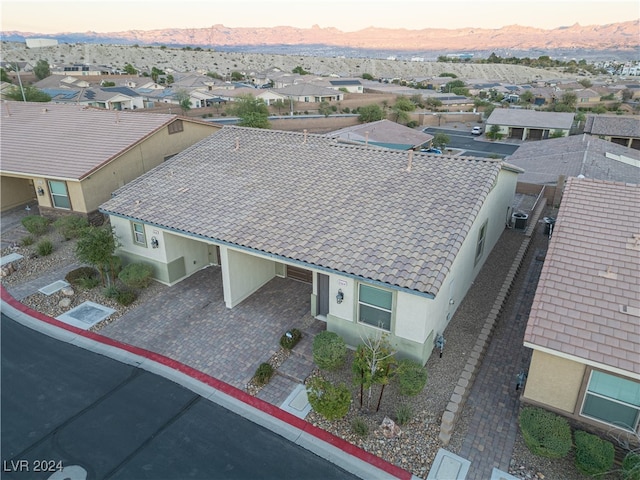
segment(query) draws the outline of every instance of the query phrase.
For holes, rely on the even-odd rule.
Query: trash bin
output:
[[[556,220],[554,217],[544,217],[543,219],[545,224],[544,231],[544,235],[549,235],[551,232]]]
[[[528,214],[527,214],[519,212],[512,214],[512,220],[514,224],[514,228],[517,229],[525,229],[527,226]]]

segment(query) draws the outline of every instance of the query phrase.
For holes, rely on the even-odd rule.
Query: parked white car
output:
[[[471,131],[472,135],[481,135],[483,132],[482,127],[478,126],[474,126]]]

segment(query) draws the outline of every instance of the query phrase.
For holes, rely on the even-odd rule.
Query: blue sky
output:
[[[527,0],[340,0],[185,0],[181,1],[151,0],[84,0],[80,1],[28,0],[1,0],[0,5],[0,26],[3,31],[17,30],[25,32],[46,33],[81,32],[89,31],[106,32],[171,28],[198,28],[221,24],[230,27],[270,27],[283,25],[306,28],[316,24],[323,28],[334,27],[344,31],[356,31],[367,27],[420,29],[427,28],[497,28],[513,24],[549,29],[578,23],[582,25],[599,25],[640,19],[640,3],[636,0],[614,0],[610,1],[584,0],[533,1]]]

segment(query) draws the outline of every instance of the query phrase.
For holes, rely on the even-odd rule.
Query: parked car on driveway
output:
[[[480,135],[483,133],[482,128],[483,127],[478,126],[474,126],[471,131],[472,135]]]
[[[430,147],[432,148],[425,149],[421,149],[421,152],[424,153],[429,153],[442,154],[442,150],[434,147]]]

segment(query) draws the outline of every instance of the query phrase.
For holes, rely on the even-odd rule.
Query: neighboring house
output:
[[[581,89],[574,92],[576,96],[577,102],[580,106],[592,105],[596,104],[600,102],[601,95],[597,92],[592,89]]]
[[[2,162],[0,166],[2,211],[36,200],[41,213],[53,215],[72,212],[92,218],[101,203],[110,198],[112,192],[219,129],[220,127],[198,120],[182,118],[174,115],[124,111],[112,111],[84,106],[46,103],[5,102],[2,106],[2,120],[0,152]]]
[[[640,150],[640,119],[636,116],[628,116],[588,115],[585,123],[584,132],[608,141],[617,144]]]
[[[352,126],[327,133],[325,135],[342,141],[382,147],[385,148],[401,150],[413,150],[430,147],[433,136],[420,130],[413,129],[391,121],[384,119],[378,121]]]
[[[574,114],[561,112],[541,112],[532,110],[495,108],[487,120],[485,131],[490,131],[491,127],[495,125],[499,127],[499,133],[508,138],[514,138],[520,140],[539,140],[548,138],[556,132],[560,132],[564,136],[568,136],[573,124]]]
[[[556,185],[560,176],[565,178],[582,176],[588,178],[633,183],[640,183],[640,152],[632,149],[583,134],[523,144],[506,160],[511,164],[521,168],[525,171],[519,178],[519,183]]]
[[[41,90],[49,95],[52,103],[62,103],[83,105],[110,110],[131,110],[144,107],[143,97],[133,90],[127,87],[105,87],[99,88],[94,88],[69,89],[59,88],[42,88]]]
[[[332,79],[328,81],[328,87],[335,90],[339,90],[346,91],[350,93],[364,93],[364,88],[362,82],[358,79]]]
[[[208,265],[221,265],[224,302],[231,309],[276,276],[294,278],[312,283],[309,312],[327,322],[327,329],[338,333],[352,346],[361,343],[361,335],[389,333],[389,339],[402,355],[426,363],[438,334],[442,333],[505,227],[507,214],[514,197],[519,170],[493,159],[428,155],[341,143],[322,135],[226,126],[216,133],[116,192],[99,210],[108,215],[121,245],[117,254],[127,262],[144,262],[153,266],[155,279],[171,286]]]
[[[566,186],[527,323],[524,345],[534,350],[522,401],[547,408],[575,421],[617,434],[622,431],[639,433],[640,401],[640,187],[636,185],[585,179],[570,178]]]
[[[325,101],[329,102],[336,101],[340,101],[344,99],[344,93],[336,90],[311,84],[312,83],[300,83],[298,84],[290,85],[286,87],[274,89],[274,92],[283,95],[296,102],[311,103],[319,103]]]

